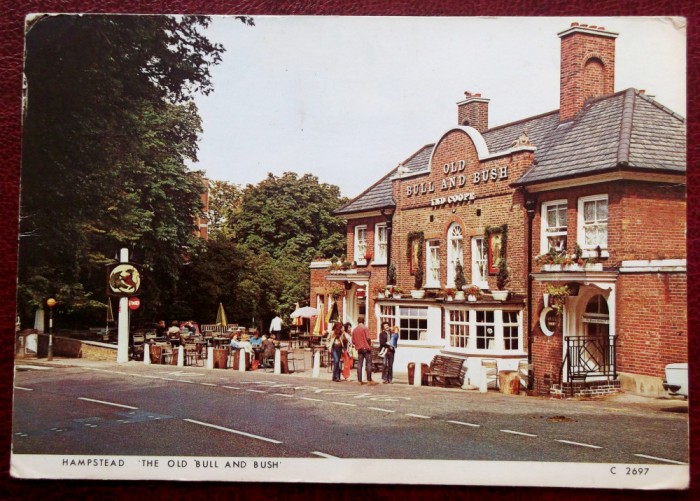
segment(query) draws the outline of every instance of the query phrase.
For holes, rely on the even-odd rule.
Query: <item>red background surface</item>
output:
[[[0,0],[0,194],[0,217],[3,233],[0,243],[0,417],[0,498],[105,498],[138,497],[178,499],[220,499],[232,497],[302,499],[446,499],[470,497],[508,499],[588,499],[592,496],[609,499],[698,499],[698,441],[692,432],[697,430],[697,407],[694,403],[700,378],[697,368],[698,344],[694,334],[698,329],[698,264],[700,237],[700,219],[697,195],[700,173],[697,166],[699,133],[697,128],[698,88],[698,27],[700,8],[697,0],[647,0],[608,2],[585,0],[570,0],[566,2],[525,0],[484,0],[402,1],[398,0],[256,1],[189,0],[167,1],[108,0],[100,1],[80,0],[26,1],[20,4],[12,0]],[[606,490],[578,491],[562,489],[488,488],[432,486],[380,486],[364,485],[359,477],[356,485],[280,484],[130,482],[19,481],[9,478],[9,455],[11,440],[11,418],[18,205],[20,158],[20,106],[24,16],[31,12],[93,12],[279,15],[402,15],[464,16],[482,15],[497,16],[576,16],[584,23],[586,16],[645,15],[680,15],[688,18],[688,136],[689,140],[688,175],[688,248],[691,385],[691,492],[655,492]]]

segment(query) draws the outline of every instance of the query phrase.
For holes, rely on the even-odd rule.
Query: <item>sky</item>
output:
[[[205,171],[208,178],[245,186],[288,171],[314,174],[321,182],[340,186],[341,194],[352,199],[426,144],[435,143],[444,132],[457,124],[456,103],[464,99],[464,91],[476,92],[489,99],[489,127],[496,126],[559,109],[560,33],[576,21],[619,33],[616,43],[615,91],[632,87],[641,89],[678,114],[686,117],[686,25],[682,18],[639,17],[459,18],[413,17],[255,16],[255,27],[246,26],[232,17],[216,17],[204,34],[225,47],[222,63],[212,68],[213,93],[196,98],[204,129],[200,139],[199,162],[190,166]]]

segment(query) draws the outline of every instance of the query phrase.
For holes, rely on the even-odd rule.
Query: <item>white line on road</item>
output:
[[[232,389],[236,390],[240,390],[242,388],[238,387],[226,386],[221,386],[224,388]]]
[[[319,399],[312,398],[306,397],[300,397],[301,399],[311,401],[319,402],[323,402],[323,400]]]
[[[218,385],[211,383],[207,383],[203,382],[198,384],[201,384],[199,385],[212,386],[216,386]]]
[[[409,416],[424,419],[430,419],[430,416],[419,415],[417,414],[407,413],[404,415]]]
[[[273,395],[289,398],[293,398],[293,395],[287,394],[276,393]]]
[[[27,391],[33,391],[33,389],[24,387],[16,386],[13,387],[16,389]]]
[[[636,456],[660,461],[675,464],[684,465],[688,463],[668,459],[651,456],[642,454],[633,454]]]
[[[336,405],[349,406],[357,406],[356,404],[346,403],[344,402],[330,401],[328,402]]]
[[[458,421],[448,420],[447,422],[460,425],[472,427],[480,427],[481,425],[463,422]]]
[[[503,429],[505,430],[498,430],[505,433],[508,433],[517,435],[533,437],[537,437],[537,435],[521,432],[511,430],[507,430]]]
[[[591,448],[598,449],[602,449],[602,447],[600,446],[593,445],[589,444],[581,443],[565,440],[555,439],[557,441],[561,443],[564,443],[574,445]]]
[[[245,391],[251,392],[262,393],[267,393],[266,391],[251,389],[249,389]]]
[[[200,384],[198,383],[193,381],[185,380],[177,380],[178,382],[192,384]]]
[[[107,405],[114,406],[122,408],[137,410],[139,408],[122,404],[93,399],[85,397],[78,397],[79,400],[87,401]]]
[[[389,413],[393,413],[396,411],[387,409],[372,407],[368,407],[368,409],[384,412]]]
[[[260,440],[265,441],[276,444],[280,444],[283,442],[276,440],[272,439],[232,429],[212,424],[194,420],[185,418],[184,421],[203,426],[209,427],[220,430]]]
[[[338,457],[337,456],[333,456],[328,454],[317,451],[312,451],[311,453],[319,456],[325,458],[329,458],[338,459]]]

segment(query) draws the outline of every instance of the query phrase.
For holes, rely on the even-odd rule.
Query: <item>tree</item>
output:
[[[238,185],[224,181],[210,181],[210,187],[208,220],[209,238],[217,240],[227,240],[232,241],[236,240],[235,224],[242,212],[241,203],[242,191]]]
[[[234,222],[235,232],[239,242],[244,243],[253,250],[260,252],[266,252],[276,259],[286,257],[290,259],[299,258],[307,263],[316,256],[329,256],[343,254],[345,249],[344,230],[345,226],[342,220],[331,213],[347,201],[340,196],[339,187],[319,182],[317,178],[309,173],[299,177],[295,173],[287,172],[278,178],[270,173],[267,178],[255,186],[248,185],[244,191],[241,206],[244,216]]]
[[[186,170],[185,159],[195,160],[201,124],[192,95],[212,92],[210,67],[220,61],[224,48],[211,42],[199,32],[210,23],[207,17],[129,16],[44,16],[33,21],[27,31],[25,72],[27,85],[23,138],[22,197],[20,232],[19,304],[26,315],[49,295],[56,295],[64,312],[75,314],[98,308],[104,300],[104,264],[112,260],[117,248],[130,247],[135,261],[141,262],[146,280],[143,292],[145,308],[154,311],[163,309],[175,295],[179,273],[187,258],[196,255],[199,242],[194,239],[194,217],[201,212],[202,175]]]

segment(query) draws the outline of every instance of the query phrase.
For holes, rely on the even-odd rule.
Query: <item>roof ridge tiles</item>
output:
[[[630,159],[630,151],[632,130],[635,105],[635,93],[634,89],[630,88],[625,91],[622,109],[620,130],[619,141],[617,151],[617,164],[628,164]]]

